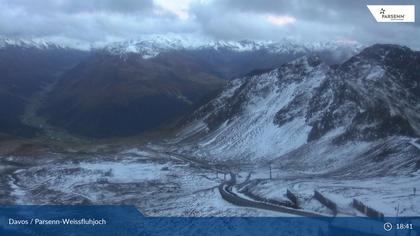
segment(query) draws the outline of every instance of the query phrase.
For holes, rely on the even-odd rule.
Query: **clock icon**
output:
[[[383,226],[385,231],[389,231],[392,230],[393,227],[391,223],[388,222],[383,225],[385,226]]]

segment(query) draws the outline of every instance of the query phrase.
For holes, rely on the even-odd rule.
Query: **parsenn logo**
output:
[[[378,23],[379,22],[415,22],[415,5],[367,5],[368,8]]]
[[[381,7],[380,14],[383,15],[385,14],[385,10],[382,8]]]

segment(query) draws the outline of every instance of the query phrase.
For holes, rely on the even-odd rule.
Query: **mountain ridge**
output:
[[[416,171],[417,149],[409,144],[410,140],[418,138],[420,134],[418,127],[420,123],[420,102],[418,77],[412,76],[413,71],[420,66],[419,53],[400,46],[378,44],[367,48],[338,66],[329,66],[315,56],[303,57],[268,72],[249,76],[232,81],[219,96],[197,110],[187,121],[174,138],[168,141],[182,147],[179,151],[201,158],[220,161],[232,160],[241,162],[266,161],[274,161],[278,163],[289,163],[291,168],[311,168],[308,160],[316,160],[321,164],[337,169],[347,165],[343,159],[352,164],[354,160],[365,160],[361,156],[368,156],[373,160],[387,160],[393,156],[404,163],[413,163],[412,168]],[[398,65],[399,63],[407,64],[407,69]],[[301,160],[302,164],[295,161]],[[378,54],[378,50],[384,51]]]
[[[8,46],[23,47],[35,47],[41,49],[54,48],[73,49],[87,51],[105,51],[115,55],[119,55],[123,57],[131,53],[141,54],[146,59],[155,57],[161,53],[167,52],[173,50],[203,50],[207,49],[222,50],[230,50],[238,52],[244,52],[265,50],[271,53],[297,53],[295,54],[307,53],[311,51],[323,51],[327,50],[332,51],[349,51],[345,53],[354,53],[360,51],[364,46],[357,42],[349,42],[337,40],[333,41],[302,42],[297,40],[285,39],[276,41],[268,40],[222,40],[196,36],[192,35],[181,35],[169,34],[167,35],[154,35],[142,36],[136,39],[122,40],[116,40],[108,42],[86,43],[58,38],[47,38],[19,39],[3,37],[0,38],[0,48]]]
[[[198,102],[212,94],[216,93],[226,81],[252,71],[275,67],[303,55],[315,53],[307,48],[289,41],[285,41],[281,44],[268,44],[264,42],[244,41],[240,42],[206,41],[191,42],[182,38],[155,37],[147,41],[134,41],[128,44],[122,43],[122,51],[105,48],[92,51],[90,57],[74,69],[65,74],[57,85],[56,89],[50,93],[49,101],[40,112],[45,116],[55,125],[66,128],[71,132],[96,137],[102,137],[135,135],[143,132],[147,129],[158,129],[163,124],[169,122],[190,111]],[[335,62],[340,61],[347,57],[347,53],[353,53],[360,48],[346,45],[341,56],[341,51],[330,45],[327,50],[320,53],[325,60]],[[162,111],[142,101],[151,96],[158,100]],[[125,53],[124,49],[129,48],[134,44],[138,48]],[[174,111],[171,107],[178,107],[179,112]],[[145,125],[139,125],[147,117]],[[149,104],[153,104],[153,100],[148,99]],[[164,112],[173,110],[168,115]]]

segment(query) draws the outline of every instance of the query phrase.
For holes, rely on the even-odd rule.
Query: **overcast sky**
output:
[[[23,38],[27,39],[36,38],[53,38],[65,41],[75,41],[93,43],[139,38],[143,35],[172,33],[179,34],[194,34],[217,39],[235,40],[246,39],[271,40],[275,41],[288,38],[304,41],[355,41],[365,44],[381,42],[402,44],[420,49],[420,21],[417,13],[416,23],[377,23],[367,8],[366,4],[420,4],[420,0],[409,0],[405,1],[395,0],[368,1],[364,0],[228,0],[73,0],[0,0],[0,35],[4,37]]]

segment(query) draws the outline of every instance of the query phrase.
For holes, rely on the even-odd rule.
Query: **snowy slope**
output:
[[[216,160],[253,161],[276,160],[277,165],[287,165],[301,171],[308,171],[321,173],[339,171],[359,171],[362,175],[368,166],[373,171],[381,163],[389,163],[383,166],[387,171],[370,172],[371,174],[384,175],[405,169],[409,172],[420,168],[420,154],[414,146],[409,144],[413,137],[419,137],[420,113],[420,90],[418,78],[415,74],[420,65],[420,54],[407,48],[393,45],[373,45],[335,68],[325,65],[317,56],[305,57],[286,64],[275,70],[231,81],[223,93],[207,104],[197,110],[177,136],[176,141],[183,144],[183,152],[190,152],[197,157]],[[364,163],[364,167],[358,166],[354,163]]]
[[[305,122],[304,117],[296,117],[280,127],[274,123],[276,113],[295,100],[302,99],[309,95],[306,91],[310,91],[319,85],[325,78],[328,67],[315,57],[305,57],[285,65],[281,68],[262,75],[252,76],[243,80],[239,79],[231,82],[231,87],[210,104],[198,111],[205,113],[209,107],[214,107],[214,111],[204,117],[204,121],[211,127],[217,127],[199,143],[198,150],[209,150],[204,153],[197,153],[197,155],[209,156],[232,157],[237,156],[243,158],[258,158],[283,154],[294,149],[305,143],[311,128]],[[240,115],[230,116],[235,113],[240,109]],[[203,122],[197,119],[197,123]],[[283,139],[278,137],[289,137]]]

